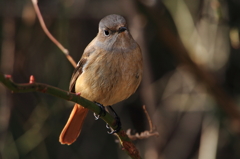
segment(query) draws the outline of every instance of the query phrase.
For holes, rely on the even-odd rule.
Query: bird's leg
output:
[[[108,131],[108,134],[113,134],[119,132],[121,128],[121,122],[119,116],[117,114],[111,106],[108,106],[108,109],[109,107],[112,113],[113,111],[113,115],[114,114],[117,127],[115,130]],[[111,129],[107,123],[106,126],[108,129]]]
[[[98,120],[101,116],[105,116],[106,114],[106,110],[104,106],[102,104],[95,102],[98,107],[99,105],[100,111],[99,115],[98,116],[95,112],[94,114],[95,120]]]

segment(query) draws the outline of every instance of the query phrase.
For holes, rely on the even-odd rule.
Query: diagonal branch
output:
[[[37,0],[32,0],[33,6],[37,16],[39,20],[39,22],[42,28],[45,33],[53,43],[57,45],[60,50],[66,55],[66,57],[73,66],[74,68],[76,67],[76,63],[73,59],[69,54],[69,51],[54,37],[53,36],[49,31],[46,26],[40,11],[38,6],[37,4]]]
[[[98,114],[100,113],[100,108],[94,103],[82,97],[77,94],[65,91],[55,87],[48,85],[40,83],[34,82],[33,76],[30,77],[30,81],[29,83],[21,84],[14,83],[11,79],[11,75],[4,75],[0,72],[0,82],[4,84],[8,89],[13,91],[14,92],[18,93],[35,92],[39,92],[48,94],[67,100],[77,103],[86,108]],[[132,159],[141,159],[141,158],[138,151],[134,145],[128,137],[123,129],[121,129],[116,135],[118,138],[123,148]],[[107,111],[105,117],[101,117],[111,128],[116,129],[117,127],[115,118],[111,116]]]

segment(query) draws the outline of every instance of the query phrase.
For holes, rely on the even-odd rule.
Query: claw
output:
[[[102,104],[95,102],[100,108],[100,112],[99,115],[95,113],[93,114],[95,118],[95,120],[98,120],[101,116],[105,116],[106,115],[106,111],[104,106]]]
[[[121,122],[119,117],[112,107],[110,106],[109,105],[110,110],[114,113],[115,117],[115,119],[117,127],[115,130],[114,129],[113,131],[108,124],[106,124],[106,128],[111,130],[111,131],[106,132],[109,134],[113,134],[119,132],[121,128]]]
[[[98,115],[95,113],[93,113],[95,120],[98,120],[100,117],[100,115]]]
[[[115,117],[116,125],[117,123],[117,128],[115,130],[107,131],[108,134],[112,134],[117,133],[120,131],[121,127],[121,122],[119,117]],[[111,129],[107,123],[106,127],[109,129]]]
[[[109,129],[110,129],[110,128],[109,124],[106,124],[106,128]]]

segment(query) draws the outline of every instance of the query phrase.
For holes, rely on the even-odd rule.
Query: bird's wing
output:
[[[83,67],[86,63],[88,59],[88,58],[95,50],[95,48],[90,46],[93,46],[91,45],[87,47],[84,52],[82,56],[77,65],[77,66],[74,71],[71,78],[69,87],[69,91],[71,92],[75,92],[75,84],[78,78],[82,73],[83,71]]]

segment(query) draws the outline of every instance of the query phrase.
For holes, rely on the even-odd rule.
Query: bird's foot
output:
[[[115,117],[115,121],[114,125],[117,125],[117,127],[114,131],[108,124],[106,124],[106,128],[110,130],[111,131],[106,132],[109,134],[119,133],[118,132],[120,131],[121,127],[121,122],[119,117],[112,107],[110,105],[109,107],[110,109],[113,113]]]
[[[104,106],[102,104],[95,102],[97,105],[97,107],[98,105],[100,109],[100,113],[98,114],[95,113],[93,114],[95,118],[95,120],[98,120],[101,116],[105,116],[106,114],[106,110]]]

